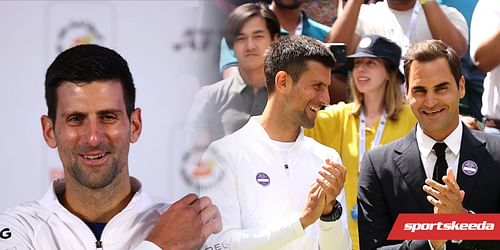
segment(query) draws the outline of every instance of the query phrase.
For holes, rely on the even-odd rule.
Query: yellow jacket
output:
[[[349,229],[353,243],[353,249],[359,249],[358,237],[357,222],[353,217],[353,208],[355,208],[357,214],[357,196],[359,169],[358,163],[359,151],[359,118],[350,113],[355,103],[339,103],[319,112],[316,118],[314,128],[305,130],[305,135],[313,138],[322,144],[334,148],[340,155],[343,163],[347,169],[345,188],[347,203],[348,207],[343,210],[348,213]],[[380,145],[383,145],[400,138],[406,135],[409,131],[415,127],[417,121],[408,105],[404,104],[402,111],[399,114],[399,119],[395,121],[388,118],[381,138]],[[379,124],[379,119],[374,122],[374,128],[366,127],[366,150],[370,150],[376,132]]]

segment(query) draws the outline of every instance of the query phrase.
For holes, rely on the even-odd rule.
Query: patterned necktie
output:
[[[446,176],[446,171],[448,166],[446,160],[445,154],[445,150],[448,146],[444,143],[435,143],[433,147],[435,151],[437,158],[434,168],[433,175],[433,180],[434,180],[439,183],[444,184],[444,181],[443,183],[442,178],[445,174]]]

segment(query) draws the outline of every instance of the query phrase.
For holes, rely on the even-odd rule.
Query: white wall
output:
[[[137,88],[137,106],[143,109],[143,133],[138,143],[132,145],[129,160],[130,173],[142,180],[145,190],[172,201],[191,189],[180,178],[179,164],[182,142],[182,125],[199,82],[194,61],[206,52],[183,46],[175,47],[186,42],[185,30],[196,28],[201,5],[195,1],[157,1],[77,2],[19,1],[5,2],[0,3],[0,28],[2,35],[0,42],[0,105],[1,109],[0,132],[0,210],[27,200],[37,199],[48,189],[51,170],[62,168],[56,151],[48,148],[41,137],[40,116],[46,112],[43,88],[45,70],[57,54],[57,46],[68,47],[77,38],[89,38],[89,22],[99,35],[90,36],[90,41],[110,47],[118,51],[129,63]],[[62,30],[68,30],[62,36]]]

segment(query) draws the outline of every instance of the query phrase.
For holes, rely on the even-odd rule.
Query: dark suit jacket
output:
[[[391,249],[430,249],[428,241],[424,240],[387,241],[387,237],[399,213],[433,213],[433,207],[426,199],[427,194],[422,189],[426,177],[416,139],[414,128],[407,136],[384,146],[375,149],[365,154],[362,161],[359,179],[358,201],[360,249],[367,249],[384,248]],[[465,193],[463,204],[464,208],[479,213],[495,213],[500,212],[500,137],[470,130],[464,124],[460,151],[457,180],[460,187]],[[500,249],[499,242],[489,241],[463,241],[459,246],[448,241],[446,250],[455,249]],[[478,167],[478,172],[472,176],[465,175],[461,170],[462,163],[467,160],[475,161]]]

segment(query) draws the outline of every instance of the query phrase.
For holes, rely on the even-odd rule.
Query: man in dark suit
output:
[[[405,70],[407,99],[412,110],[418,121],[416,128],[403,138],[365,154],[361,166],[358,197],[360,248],[365,249],[383,248],[394,249],[463,249],[500,249],[497,241],[412,240],[398,241],[388,241],[387,237],[399,213],[493,213],[500,212],[500,137],[470,130],[459,121],[459,101],[465,94],[464,79],[460,70],[459,59],[453,49],[439,40],[428,40],[413,45],[406,54],[404,66]]]

